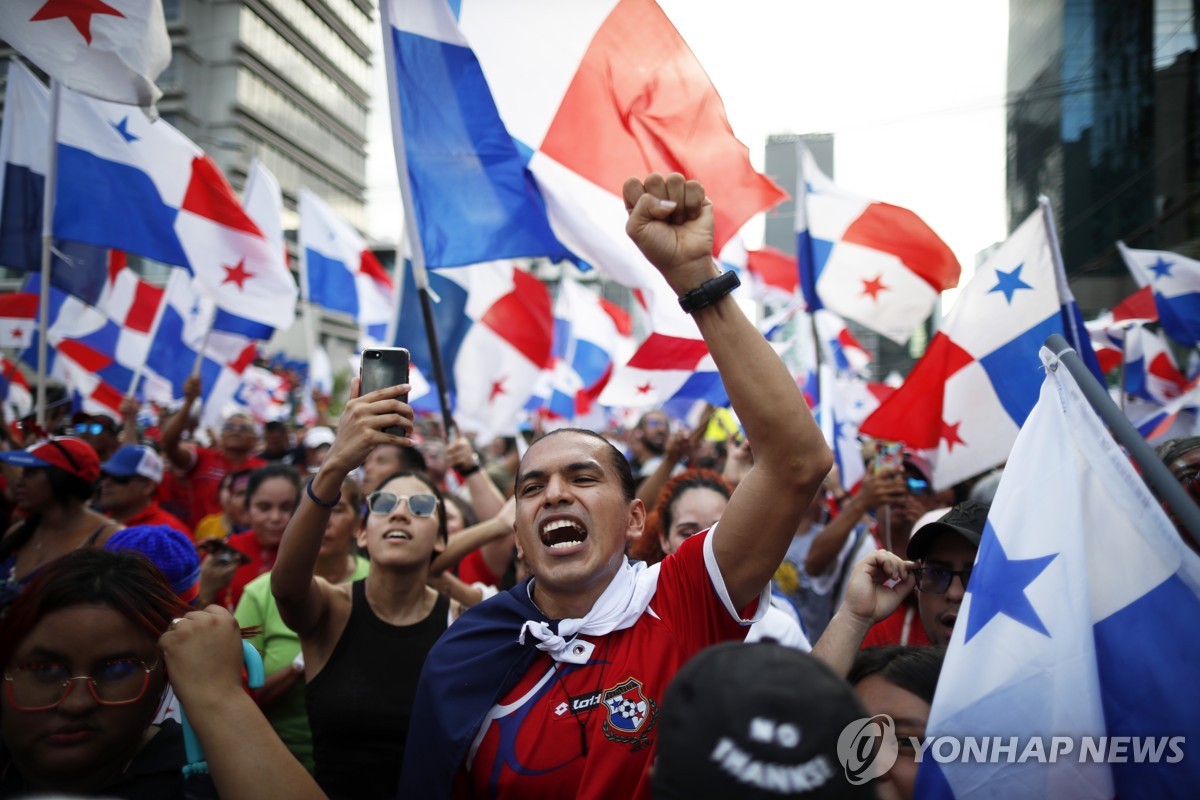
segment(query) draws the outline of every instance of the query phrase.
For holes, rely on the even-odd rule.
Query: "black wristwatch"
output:
[[[740,278],[736,272],[727,271],[703,283],[699,286],[687,292],[678,298],[680,306],[685,313],[691,314],[714,303],[740,286]]]

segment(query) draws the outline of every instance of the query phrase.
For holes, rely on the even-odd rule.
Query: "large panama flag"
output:
[[[1015,797],[1140,798],[1191,798],[1200,782],[1200,741],[1194,736],[1200,689],[1191,669],[1200,659],[1195,623],[1200,616],[1200,556],[1189,549],[1068,371],[1047,348],[1029,364],[1045,376],[1038,400],[1018,436],[991,507],[966,594],[945,656],[925,736],[954,738],[964,749],[963,757],[945,761],[933,757],[937,744],[924,752],[914,796],[934,800],[998,800]],[[967,759],[968,736],[980,742],[1017,740],[1007,757]],[[1101,757],[1086,757],[1084,737],[1099,745]],[[1135,647],[1130,638],[1154,642],[1152,647]],[[1028,747],[1040,739],[1041,753]]]

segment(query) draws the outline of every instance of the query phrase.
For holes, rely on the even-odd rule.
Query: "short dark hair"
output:
[[[425,484],[437,500],[438,520],[439,526],[438,533],[440,540],[445,543],[448,539],[448,535],[444,496],[440,489],[428,474],[423,471],[411,470],[401,470],[390,475],[383,479],[368,495],[379,491],[388,483],[396,479],[408,477],[414,478]],[[364,527],[370,511],[368,504],[364,502],[362,510],[361,523]]]
[[[281,464],[269,464],[251,471],[247,485],[246,502],[248,508],[259,488],[269,479],[280,478],[287,480],[295,488],[298,498],[300,490],[300,475],[292,466]]]
[[[245,469],[228,472],[220,478],[218,489],[227,489],[231,487],[234,481],[250,475],[253,470]]]
[[[879,675],[892,684],[913,694],[928,703],[932,703],[945,652],[941,647],[890,645],[863,649],[858,653],[847,677],[847,681],[853,686],[873,675]]]
[[[608,457],[611,466],[618,476],[621,485],[624,498],[627,502],[632,502],[636,497],[636,489],[637,485],[629,462],[621,451],[614,446],[609,440],[594,431],[582,428],[566,427],[544,433],[533,440],[531,447],[544,439],[557,435],[569,433],[581,434],[601,442]]]
[[[0,666],[7,666],[19,644],[45,616],[55,611],[81,605],[100,605],[112,608],[156,640],[168,629],[173,618],[183,616],[191,609],[174,591],[157,566],[142,553],[134,551],[109,551],[98,548],[80,548],[50,562],[38,572],[13,603],[0,626]]]
[[[288,427],[286,423],[280,420],[271,420],[266,423],[264,427],[264,432],[272,432],[281,431],[286,433],[288,431]]]

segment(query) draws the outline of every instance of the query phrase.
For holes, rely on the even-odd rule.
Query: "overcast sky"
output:
[[[856,0],[852,3],[808,0],[658,0],[692,49],[722,96],[734,133],[750,148],[752,160],[761,169],[766,137],[778,133],[835,133],[835,181],[850,191],[913,209],[950,245],[969,275],[977,252],[1006,237],[1004,197],[1005,88],[1008,0]],[[395,241],[400,209],[382,72],[377,69],[376,108],[371,120],[368,168],[369,234],[382,241]],[[743,231],[749,246],[761,244],[761,215]]]

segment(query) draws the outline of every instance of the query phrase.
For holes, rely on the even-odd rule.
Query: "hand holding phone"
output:
[[[365,348],[361,356],[360,374],[360,396],[384,388],[409,383],[409,374],[410,352],[405,348],[395,347]],[[401,436],[407,435],[405,429],[400,426],[391,426],[383,429],[385,433]],[[397,396],[404,403],[408,403],[408,393]]]
[[[199,543],[198,548],[213,557],[215,562],[222,565],[233,564],[241,565],[248,564],[251,560],[248,556],[219,539],[206,539]]]

